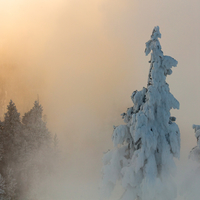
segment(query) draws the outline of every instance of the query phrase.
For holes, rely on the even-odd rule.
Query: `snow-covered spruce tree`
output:
[[[109,196],[117,181],[120,180],[125,191],[120,199],[124,200],[172,200],[176,198],[176,186],[173,181],[172,177],[176,171],[176,167],[174,162],[173,157],[179,158],[180,150],[180,135],[178,126],[175,122],[176,118],[170,116],[170,108],[179,109],[179,103],[170,92],[169,86],[166,82],[166,76],[171,74],[172,72],[171,68],[177,66],[177,61],[169,56],[164,56],[158,39],[161,35],[158,26],[153,29],[151,38],[146,44],[145,52],[147,56],[151,51],[150,67],[147,88],[144,88],[140,91],[134,91],[131,96],[134,106],[127,109],[127,112],[122,114],[123,120],[127,124],[114,127],[112,138],[114,145],[114,149],[104,154],[103,161],[104,165],[103,169],[102,192],[105,196]]]

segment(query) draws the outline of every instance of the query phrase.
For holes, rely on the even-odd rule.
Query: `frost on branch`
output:
[[[172,57],[163,55],[162,49],[158,38],[162,38],[158,26],[153,29],[153,31],[150,39],[146,44],[145,54],[147,55],[151,52],[150,67],[148,78],[147,88],[144,88],[140,91],[134,91],[131,96],[133,106],[128,108],[126,112],[122,114],[122,118],[124,119],[125,125],[114,127],[112,138],[114,145],[114,149],[105,153],[103,159],[104,165],[103,169],[102,192],[105,196],[109,196],[117,181],[120,180],[125,191],[120,200],[168,200],[168,199],[172,200],[176,198],[176,187],[171,176],[174,176],[176,169],[173,157],[179,158],[180,154],[180,134],[178,126],[175,122],[176,118],[170,115],[170,111],[172,108],[179,109],[179,103],[170,92],[169,86],[166,82],[166,76],[172,74],[172,67],[177,67],[177,61]]]

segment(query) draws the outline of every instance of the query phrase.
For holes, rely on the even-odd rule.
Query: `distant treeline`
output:
[[[7,111],[4,116],[4,120],[0,122],[0,200],[35,200],[39,198],[37,196],[39,191],[41,182],[47,177],[54,173],[56,160],[58,157],[58,143],[56,135],[53,138],[46,126],[46,123],[43,119],[43,110],[41,106],[38,101],[35,101],[33,108],[25,114],[21,119],[16,107],[11,99],[7,107]]]

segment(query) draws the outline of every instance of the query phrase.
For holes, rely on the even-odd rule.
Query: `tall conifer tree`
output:
[[[5,199],[10,199],[17,198],[17,194],[19,190],[20,186],[20,184],[16,185],[19,177],[20,165],[21,150],[23,145],[24,139],[22,135],[22,125],[20,119],[20,113],[18,112],[16,107],[12,100],[10,100],[9,104],[7,107],[7,111],[5,114],[4,120],[1,124],[1,135],[3,143],[3,154],[1,162],[1,171],[5,181]]]
[[[42,114],[43,113],[43,109],[41,105],[40,105],[38,101],[35,101],[33,108],[23,116],[22,120],[23,126],[24,124],[25,135],[27,136],[27,140],[29,143],[29,145],[32,145],[32,148],[36,148],[37,149],[41,147],[41,146],[45,144],[48,145],[50,141],[51,137],[49,132],[46,126],[46,122],[44,122]]]
[[[108,151],[104,156],[103,161],[104,162],[103,173],[102,192],[108,195],[115,185],[117,180],[121,180],[123,186],[125,191],[121,198],[123,200],[172,200],[176,198],[176,187],[172,177],[174,175],[176,167],[173,159],[174,157],[179,158],[180,150],[180,135],[178,126],[175,122],[176,118],[170,115],[170,111],[172,108],[179,109],[179,103],[170,92],[169,86],[166,82],[166,76],[171,74],[172,72],[171,68],[177,66],[177,61],[169,56],[164,56],[158,38],[162,37],[161,36],[158,25],[153,30],[150,40],[146,44],[145,52],[147,56],[151,52],[150,67],[147,88],[144,88],[140,91],[134,91],[131,97],[134,104],[133,107],[127,109],[127,112],[122,114],[126,125],[115,126],[112,138],[115,147],[112,151]]]
[[[3,125],[4,151],[4,159],[8,159],[14,163],[16,164],[19,155],[19,151],[21,147],[22,141],[21,137],[22,131],[22,127],[20,119],[20,113],[18,112],[16,107],[12,100],[11,99],[7,108],[7,112],[5,114]]]

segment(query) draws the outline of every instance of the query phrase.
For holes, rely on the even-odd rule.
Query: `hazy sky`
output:
[[[164,54],[174,57],[178,62],[178,67],[173,69],[173,74],[167,78],[172,94],[180,101],[180,110],[171,112],[177,117],[177,122],[181,131],[181,161],[177,162],[179,166],[185,161],[191,148],[196,145],[192,124],[200,124],[200,110],[199,106],[200,92],[200,75],[200,3],[196,0],[168,0],[164,1],[156,0],[57,0],[0,0],[0,98],[0,105],[7,105],[11,97],[16,104],[18,109],[22,114],[29,110],[38,96],[46,114],[50,131],[58,134],[63,151],[66,156],[67,164],[66,171],[70,171],[71,179],[77,179],[79,183],[86,180],[91,181],[100,179],[101,159],[104,151],[112,147],[111,139],[112,127],[123,123],[120,116],[127,108],[133,106],[130,97],[134,90],[141,90],[147,83],[147,77],[149,69],[149,58],[144,55],[145,44],[149,39],[154,27],[159,25],[162,36],[160,40]],[[81,196],[77,196],[80,200],[85,198],[85,193]]]

